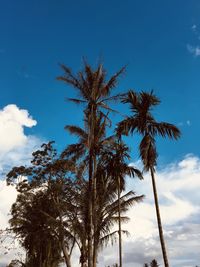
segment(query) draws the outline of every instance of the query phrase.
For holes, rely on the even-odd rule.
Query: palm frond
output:
[[[159,122],[153,122],[148,125],[148,130],[151,134],[155,135],[159,135],[163,137],[165,137],[167,136],[172,139],[178,139],[180,136],[180,130],[174,125],[169,123],[163,122],[157,123]]]
[[[81,128],[77,126],[71,125],[67,125],[65,126],[65,130],[66,130],[72,134],[75,135],[80,138],[85,139],[87,138],[87,133]]]
[[[119,231],[117,229],[116,231],[112,231],[114,232],[108,234],[104,236],[100,239],[100,247],[103,247],[108,245],[110,241],[112,246],[113,245],[115,244],[113,243],[116,243],[118,239],[118,235]],[[129,236],[129,232],[126,230],[121,230],[121,233],[127,236]]]
[[[87,102],[81,99],[71,98],[67,98],[67,100],[73,102],[77,104],[84,104]]]
[[[121,68],[116,74],[111,77],[109,81],[105,84],[104,88],[102,88],[102,95],[105,96],[109,95],[111,89],[115,87],[117,83],[117,79],[121,74],[125,72],[126,66],[125,66]]]

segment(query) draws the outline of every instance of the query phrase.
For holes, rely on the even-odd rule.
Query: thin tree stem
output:
[[[119,267],[122,267],[122,244],[121,229],[121,210],[120,195],[120,179],[118,176],[118,211],[119,221],[118,219],[119,225]]]
[[[157,192],[155,179],[154,172],[153,168],[150,169],[151,174],[153,190],[155,205],[156,209],[157,221],[159,232],[159,234],[161,246],[163,256],[164,264],[165,267],[169,267],[168,259],[165,244],[164,237],[162,227],[161,217],[160,214],[158,198]]]

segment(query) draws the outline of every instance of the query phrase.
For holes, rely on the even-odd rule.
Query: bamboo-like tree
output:
[[[89,205],[89,209],[88,246],[88,267],[92,267],[94,263],[93,252],[93,233],[95,230],[95,223],[93,220],[94,216],[93,215],[95,209],[96,197],[96,178],[97,156],[95,152],[95,130],[97,121],[97,117],[102,114],[106,117],[107,115],[102,110],[111,110],[107,103],[112,100],[117,100],[120,95],[110,96],[111,92],[116,86],[118,78],[124,71],[125,67],[120,70],[108,80],[106,78],[106,72],[101,64],[98,65],[96,69],[94,69],[85,61],[83,70],[75,74],[67,67],[65,65],[61,65],[64,72],[63,76],[56,78],[74,87],[77,91],[81,97],[80,99],[70,98],[69,100],[74,102],[78,104],[84,104],[85,106],[84,113],[87,119],[88,137],[89,165],[88,171],[89,181],[89,189],[91,193],[88,198]]]
[[[160,213],[159,209],[158,196],[156,187],[155,176],[155,168],[157,161],[157,154],[155,137],[158,136],[164,137],[168,137],[172,139],[177,139],[180,137],[180,133],[179,129],[175,126],[171,124],[164,122],[157,122],[154,118],[151,112],[153,108],[159,104],[160,100],[151,92],[149,93],[145,92],[137,93],[130,90],[127,95],[123,97],[122,102],[126,104],[129,104],[132,114],[119,123],[118,126],[117,131],[119,135],[122,134],[128,135],[129,134],[138,133],[142,136],[142,140],[140,144],[140,155],[143,162],[145,171],[150,171],[152,180],[153,192],[154,196],[157,219],[160,240],[165,267],[169,267],[168,259],[166,250],[165,245],[163,233]]]

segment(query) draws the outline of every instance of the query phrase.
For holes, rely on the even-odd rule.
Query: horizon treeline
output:
[[[10,226],[7,232],[13,234],[25,251],[26,255],[24,262],[17,259],[12,261],[9,266],[40,267],[57,267],[64,263],[67,267],[72,267],[72,255],[79,250],[79,263],[81,267],[97,267],[99,251],[109,244],[118,243],[118,250],[115,257],[119,257],[116,263],[119,267],[123,267],[123,250],[122,237],[129,234],[122,224],[128,222],[127,211],[134,205],[142,201],[145,195],[138,195],[132,190],[127,192],[126,185],[126,176],[143,179],[143,172],[149,172],[151,176],[161,249],[163,257],[164,267],[170,267],[162,227],[155,176],[158,155],[156,143],[156,137],[167,137],[175,140],[180,137],[180,131],[175,125],[165,122],[157,122],[152,113],[152,109],[161,103],[153,91],[148,92],[144,91],[138,92],[130,90],[126,93],[114,94],[114,90],[117,86],[119,79],[126,69],[122,68],[112,76],[108,78],[103,65],[99,64],[94,68],[84,61],[83,69],[75,74],[66,65],[61,65],[63,74],[56,79],[63,82],[77,93],[78,98],[68,98],[73,104],[82,106],[82,116],[83,128],[78,121],[71,125],[66,125],[65,130],[76,137],[76,142],[69,145],[60,153],[56,150],[52,141],[42,145],[40,149],[33,152],[30,166],[15,166],[7,175],[7,185],[15,185],[18,192],[16,202],[12,205],[11,212]],[[143,168],[140,170],[131,164],[130,149],[126,143],[124,136],[130,136],[134,139],[134,135],[140,136],[139,150]],[[123,121],[117,111],[117,103],[122,103],[130,108],[130,115],[124,114]],[[119,118],[118,124],[113,125],[110,116],[114,111]],[[159,266],[155,260],[150,263],[150,266]]]

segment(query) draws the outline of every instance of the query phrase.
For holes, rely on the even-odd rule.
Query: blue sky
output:
[[[124,92],[129,89],[153,91],[161,99],[161,103],[154,113],[157,119],[173,123],[179,127],[182,133],[181,139],[177,142],[158,139],[159,165],[157,176],[161,209],[171,266],[176,267],[193,267],[200,264],[199,251],[200,208],[199,203],[200,179],[200,152],[198,142],[200,131],[199,116],[200,90],[200,0],[185,1],[177,0],[160,1],[128,0],[75,1],[61,0],[10,0],[1,2],[0,15],[0,83],[1,92],[0,106],[0,228],[6,227],[8,219],[7,214],[16,196],[14,189],[6,187],[3,174],[13,166],[28,163],[31,152],[44,141],[55,140],[59,150],[74,140],[64,130],[65,124],[80,124],[82,117],[81,109],[65,101],[66,97],[75,95],[73,89],[55,79],[63,73],[58,64],[63,63],[72,68],[75,72],[81,69],[84,56],[94,67],[101,59],[109,75],[113,74],[123,66],[127,65],[126,73],[120,80],[115,92]],[[147,194],[144,202],[130,212],[131,221],[127,229],[133,234],[130,239],[124,241],[124,253],[125,267],[141,267],[145,261],[150,261],[153,256],[162,262],[154,211],[151,185],[148,176],[141,182],[128,182],[128,189],[133,189],[139,194]],[[100,266],[110,265],[114,263],[115,249],[108,248],[99,258]],[[131,138],[126,140],[130,146],[134,145],[132,162],[138,161],[136,140]],[[0,251],[0,266],[15,256],[2,255]],[[123,114],[129,114],[127,107],[120,105],[114,106]],[[120,116],[112,116],[113,122],[121,120]]]
[[[65,102],[64,98],[72,93],[72,89],[54,79],[62,73],[57,63],[64,63],[69,66],[75,71],[80,70],[83,56],[87,58],[90,63],[94,65],[102,59],[109,74],[115,73],[121,66],[128,64],[126,74],[120,81],[118,91],[125,91],[131,88],[138,90],[149,90],[153,89],[163,102],[155,113],[160,120],[165,120],[179,125],[182,131],[182,139],[177,143],[159,142],[159,153],[167,160],[178,158],[188,153],[200,154],[196,141],[200,133],[200,127],[198,121],[198,105],[200,98],[199,88],[200,82],[199,68],[200,64],[200,57],[195,55],[190,48],[198,47],[200,43],[199,37],[200,33],[200,19],[199,15],[200,1],[169,1],[165,2],[155,1],[67,1],[61,0],[37,1],[2,1],[0,15],[0,29],[1,33],[0,52],[0,85],[2,90],[0,104],[1,108],[10,103],[14,103],[21,108],[26,108],[38,122],[37,126],[30,130],[31,134],[42,136],[47,140],[55,140],[61,148],[66,142],[70,142],[70,139],[63,130],[63,125],[81,121],[81,112],[77,108]],[[127,112],[124,107],[123,113]]]

